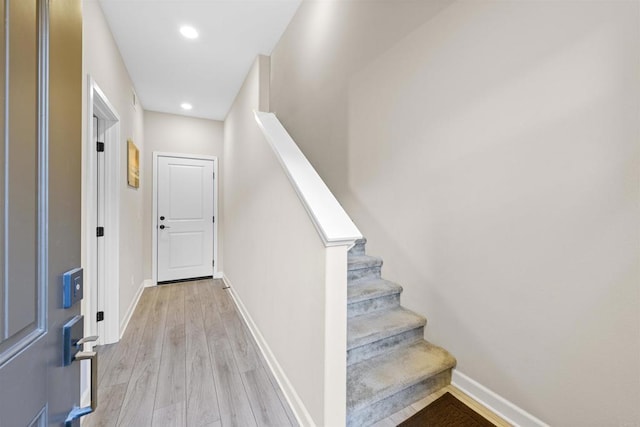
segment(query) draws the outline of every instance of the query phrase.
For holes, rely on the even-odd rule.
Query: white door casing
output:
[[[82,254],[85,273],[85,299],[84,303],[85,327],[89,334],[100,336],[98,344],[108,344],[117,342],[120,338],[119,309],[119,213],[120,157],[120,120],[117,112],[92,77],[87,76],[87,125],[84,150],[83,185],[83,208],[84,212],[83,227],[84,236]],[[98,117],[100,125],[100,137],[105,145],[105,151],[98,156],[96,152],[94,116]],[[102,157],[102,169],[103,177],[101,202],[103,206],[98,206],[98,157]],[[96,315],[98,311],[102,311],[106,314],[103,322],[97,322]],[[104,227],[105,233],[103,237],[98,238],[96,232],[98,226]],[[98,244],[103,250],[99,253]],[[98,264],[98,254],[101,258]],[[102,212],[98,215],[99,207]]]
[[[209,276],[214,275],[214,227],[215,159],[158,155],[154,164],[157,171],[156,179],[157,185],[155,193],[156,206],[155,213],[155,231],[157,246],[157,281],[161,282]]]

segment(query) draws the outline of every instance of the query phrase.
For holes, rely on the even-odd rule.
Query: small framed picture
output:
[[[130,138],[127,142],[128,151],[127,149],[127,157],[128,171],[127,182],[129,186],[135,188],[139,188],[139,150]]]

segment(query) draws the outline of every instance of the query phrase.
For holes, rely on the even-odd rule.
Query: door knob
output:
[[[160,216],[160,220],[165,220],[165,217],[164,216]]]
[[[161,225],[158,227],[162,230],[166,228],[172,228],[169,226]]]
[[[77,347],[79,347],[84,344],[89,342],[93,342],[97,341],[99,337],[97,336],[89,336],[87,337],[81,338],[76,344]]]

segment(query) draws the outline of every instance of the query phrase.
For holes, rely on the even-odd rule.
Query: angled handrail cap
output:
[[[276,155],[286,174],[309,215],[326,247],[332,246],[351,245],[363,236],[356,226],[305,156],[274,114],[264,112],[254,111],[256,121]]]

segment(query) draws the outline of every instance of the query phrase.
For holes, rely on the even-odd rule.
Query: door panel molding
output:
[[[80,363],[63,367],[62,325],[80,312],[80,303],[64,309],[62,301],[62,273],[80,267],[81,180],[82,90],[82,9],[80,0],[0,0],[0,85],[2,92],[0,104],[0,182],[0,263],[1,311],[0,340],[4,341],[0,349],[0,426],[60,426],[71,409],[79,403]]]
[[[213,200],[213,215],[215,219],[213,223],[213,258],[216,262],[213,267],[213,278],[219,277],[218,264],[218,202],[218,180],[219,176],[218,171],[218,157],[216,156],[167,152],[160,152],[154,151],[152,154],[152,173],[153,177],[152,182],[152,213],[151,224],[152,246],[152,284],[157,286],[158,276],[158,240],[157,235],[158,219],[158,159],[161,157],[169,157],[185,159],[208,160],[213,162],[213,171],[215,178],[213,181],[213,189],[214,193]]]
[[[2,277],[1,301],[3,308],[2,313],[0,337],[0,368],[47,333],[47,266],[48,182],[48,83],[49,77],[48,60],[49,16],[48,11],[49,5],[47,0],[33,0],[30,4],[26,2],[18,3],[14,1],[3,7],[2,16],[5,20],[4,12],[9,10],[8,30],[2,34],[2,49],[4,53],[3,76],[1,80],[4,102],[2,106],[2,123],[5,129],[2,140],[2,162],[4,173],[2,177],[2,203],[3,207],[1,231],[3,244],[1,265]],[[10,59],[14,54],[12,44],[12,37],[24,37],[24,27],[18,29],[15,35],[11,29],[11,4],[25,8],[19,14],[34,13],[34,36],[36,54],[35,69],[31,71],[36,77],[34,105],[34,115],[37,120],[35,131],[35,173],[34,182],[35,198],[33,231],[35,239],[33,257],[34,263],[30,267],[33,271],[34,298],[33,319],[15,329],[11,327],[10,280],[17,282],[10,271],[14,262],[24,263],[24,260],[12,260],[10,246],[12,241],[11,234],[19,232],[12,222],[11,216],[21,216],[10,209],[12,194],[16,192],[15,186],[22,190],[22,181],[10,173],[11,149],[24,141],[13,134],[11,129],[14,124],[12,108],[23,111],[25,106],[17,106],[12,103],[12,71],[19,75],[19,79],[24,80],[20,69],[14,69]],[[29,99],[24,99],[24,93],[20,92],[16,95],[22,103],[29,103]],[[29,123],[18,123],[18,127],[26,127]],[[24,56],[24,50],[18,49],[20,57]],[[22,192],[18,191],[19,198],[23,199]],[[17,239],[25,237],[20,235]]]
[[[29,427],[46,427],[47,423],[47,405],[45,405],[36,416],[29,425]]]

